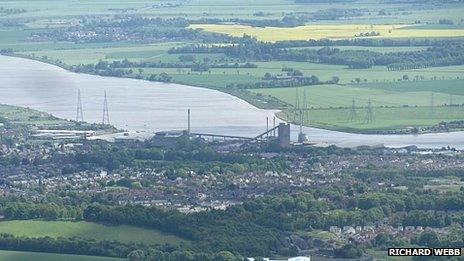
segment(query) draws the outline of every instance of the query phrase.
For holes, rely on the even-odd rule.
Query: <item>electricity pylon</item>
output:
[[[373,109],[371,100],[369,99],[368,103],[366,116],[365,121],[365,123],[373,123],[375,121]]]
[[[109,112],[107,98],[106,92],[105,90],[104,95],[103,111],[102,124],[105,124],[109,125],[110,123],[109,116]]]
[[[352,103],[349,115],[349,121],[352,122],[353,122],[357,120],[357,114],[355,100],[353,97],[352,102]]]
[[[77,107],[76,118],[76,122],[82,122],[84,121],[83,116],[82,102],[81,97],[81,93],[79,88],[78,90],[78,94]]]

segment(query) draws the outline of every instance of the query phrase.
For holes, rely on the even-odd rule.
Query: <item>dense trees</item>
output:
[[[427,67],[457,65],[464,64],[464,54],[463,56],[464,45],[443,41],[441,46],[433,46],[425,50],[418,51],[382,53],[366,50],[341,50],[337,48],[329,47],[338,41],[329,41],[325,40],[315,41],[292,41],[272,43],[259,42],[252,38],[244,36],[238,44],[226,46],[194,45],[178,48],[174,48],[169,51],[172,53],[224,53],[231,57],[248,60],[269,61],[273,60],[288,61],[295,61],[346,65],[350,68],[357,69],[369,68],[373,66],[387,66],[389,70],[399,70],[423,68]],[[291,48],[289,47],[322,46],[322,44],[327,45],[318,50],[299,48]],[[348,44],[347,45],[363,43],[362,41],[358,42],[351,40],[340,42],[340,45]],[[364,41],[375,46],[376,40],[372,41]],[[386,45],[396,43],[385,41]]]
[[[323,201],[316,198],[322,196],[319,190],[311,193],[301,193],[290,195],[269,196],[249,201],[240,206],[233,206],[224,211],[217,210],[190,214],[183,214],[176,211],[166,210],[153,207],[133,206],[111,206],[100,204],[90,204],[83,210],[83,219],[87,221],[132,225],[157,229],[189,239],[194,242],[194,248],[203,251],[219,251],[226,250],[247,255],[269,255],[273,253],[292,253],[291,246],[283,241],[283,236],[286,232],[315,229],[327,229],[331,226],[341,226],[369,225],[388,217],[392,225],[435,227],[449,226],[453,221],[452,212],[413,209],[407,210],[409,195],[401,193],[364,193],[360,196],[353,199],[346,198],[335,201]],[[28,205],[20,210],[16,210],[15,215],[8,214],[6,218],[36,218],[48,214],[37,207]],[[414,201],[432,202],[432,206],[447,200],[452,196],[438,194],[432,195],[424,194]],[[356,257],[363,253],[358,249],[348,246],[335,251],[339,257]],[[402,244],[385,235],[379,235],[375,240],[375,245],[380,248],[389,245]],[[429,235],[425,234],[416,241],[423,245],[432,244],[433,238]],[[145,252],[139,251],[131,254],[134,261],[138,255],[147,256]],[[5,213],[12,213],[10,205],[5,208]],[[454,194],[454,198],[462,198],[462,194]],[[452,210],[461,210],[456,207]],[[455,240],[452,236],[449,240]]]
[[[249,220],[249,213],[238,207],[234,207],[229,210],[223,211],[214,211],[192,214],[190,215],[182,214],[176,211],[167,211],[156,208],[150,208],[139,206],[126,206],[114,207],[99,205],[91,205],[84,210],[84,219],[89,221],[106,222],[117,224],[127,224],[154,228],[181,236],[195,241],[198,248],[206,250],[218,251],[225,250],[251,255],[257,253],[261,255],[268,255],[272,252],[279,252],[283,246],[279,239],[278,232],[273,229],[267,229]],[[234,227],[233,231],[227,228]],[[215,242],[213,245],[209,242]]]
[[[133,250],[137,249],[137,245],[129,245],[116,242],[100,241],[76,238],[55,238],[45,237],[39,238],[17,237],[5,234],[0,234],[0,249],[9,250],[15,250],[39,252],[59,253],[70,254],[104,256],[125,258]]]
[[[170,253],[152,249],[144,250],[135,250],[131,252],[128,256],[128,261],[187,261],[185,260],[194,261],[240,261],[245,260],[227,251],[223,251],[216,253],[212,254],[202,253],[197,253],[190,251],[175,251]]]
[[[184,260],[199,261],[237,261],[244,259],[226,251],[222,251],[215,253],[205,253],[187,250],[181,251],[163,246],[156,248],[133,244],[125,244],[113,241],[100,241],[78,238],[59,238],[43,237],[39,238],[17,237],[6,234],[0,234],[0,249],[9,250],[14,250],[40,252],[84,255],[99,256],[103,256],[123,258],[127,258],[132,261],[147,261],[151,260],[155,261],[180,261]]]
[[[40,218],[52,220],[60,219],[64,219],[81,220],[82,218],[83,211],[80,207],[74,206],[66,206],[55,204],[50,204],[27,202],[20,202],[12,201],[0,205],[4,215],[8,219],[31,219]]]
[[[361,257],[363,255],[363,251],[358,247],[354,245],[350,244],[347,244],[342,247],[335,250],[335,256],[341,258],[352,259]]]

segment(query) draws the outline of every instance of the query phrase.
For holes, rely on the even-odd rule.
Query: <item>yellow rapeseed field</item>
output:
[[[409,25],[377,25],[355,24],[316,25],[308,25],[289,28],[279,27],[253,27],[244,25],[230,24],[193,24],[189,28],[198,29],[202,29],[211,32],[223,33],[235,36],[251,35],[256,37],[260,40],[271,42],[286,40],[302,40],[315,39],[315,40],[327,38],[328,39],[346,39],[358,37],[393,38],[437,37],[459,37],[464,36],[464,29],[414,29],[414,27],[403,28]],[[364,36],[372,31],[380,35],[372,36]]]

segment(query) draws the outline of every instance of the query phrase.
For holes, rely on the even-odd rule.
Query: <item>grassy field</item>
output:
[[[128,59],[132,61],[148,60],[165,61],[165,62],[172,61],[178,61],[178,55],[174,55],[170,56],[167,52],[170,48],[186,44],[184,43],[168,42],[170,43],[164,43],[144,45],[126,46],[108,46],[110,47],[102,46],[88,46],[84,47],[79,45],[75,48],[38,50],[19,52],[21,54],[34,55],[38,57],[46,56],[54,59],[58,59],[69,65],[96,63],[100,60],[105,60],[110,61]]]
[[[430,91],[443,93],[455,95],[464,95],[464,87],[463,89],[464,80],[442,80],[440,81],[404,81],[400,82],[380,83],[374,83],[360,84],[355,86],[363,88],[378,90],[392,91],[397,92],[430,92]],[[456,103],[461,103],[460,101]]]
[[[388,71],[384,66],[377,66],[369,69],[357,70],[349,69],[345,66],[341,65],[315,64],[317,63],[282,61],[274,61],[270,62],[253,62],[259,67],[255,68],[243,68],[239,69],[227,68],[213,69],[208,73],[201,74],[192,72],[187,67],[180,71],[176,68],[143,68],[143,74],[147,76],[164,72],[172,76],[175,82],[207,87],[220,88],[224,87],[228,84],[247,81],[252,82],[258,81],[268,72],[274,74],[282,73],[282,67],[289,67],[300,70],[307,75],[315,75],[323,81],[329,80],[334,76],[338,76],[341,83],[352,83],[358,78],[363,82],[375,83],[380,82],[388,83],[397,81],[406,75],[412,80],[418,77],[428,80],[434,79],[441,80],[455,79],[459,78],[464,79],[464,66],[451,66],[399,71]],[[38,57],[45,56],[62,61],[69,65],[96,63],[101,59],[109,61],[127,59],[133,61],[168,62],[179,62],[179,54],[168,54],[168,48],[179,45],[181,43],[164,43],[151,45],[127,47],[89,48],[84,49],[50,50],[21,52],[21,54],[34,55]],[[214,61],[227,60],[230,64],[239,61],[229,58],[222,54],[194,54],[195,61],[200,61],[207,57]],[[381,51],[390,51],[393,49],[389,48]],[[138,67],[132,69],[137,72]]]
[[[448,85],[441,82],[427,82],[425,90],[421,90],[418,83],[410,85],[417,87],[407,90],[395,91],[373,85],[360,85],[364,87],[352,86],[320,85],[295,88],[279,88],[255,89],[253,92],[274,97],[291,105],[295,105],[297,91],[299,98],[299,103],[304,104],[303,97],[306,96],[306,102],[310,109],[307,116],[303,121],[307,125],[337,130],[360,132],[370,132],[378,130],[383,130],[414,127],[418,128],[435,125],[443,121],[449,121],[460,120],[464,118],[464,107],[456,105],[464,103],[464,96],[460,91],[463,81],[449,81]],[[299,121],[298,117],[294,116],[292,108],[279,113],[279,116],[290,121]],[[367,107],[370,100],[373,108],[374,121],[367,122]],[[356,114],[355,119],[351,119],[351,107],[354,99]],[[453,107],[445,106],[450,104],[452,98]],[[432,107],[432,98],[434,107]]]
[[[187,68],[181,71],[176,68],[143,68],[143,74],[147,76],[164,72],[170,74],[175,81],[194,85],[218,88],[225,87],[228,83],[242,82],[247,79],[252,82],[261,79],[267,72],[275,74],[282,73],[282,67],[289,67],[300,70],[307,75],[315,75],[323,81],[329,80],[334,76],[338,76],[341,83],[352,83],[358,78],[363,82],[375,83],[380,82],[396,82],[406,74],[412,80],[418,77],[428,80],[434,79],[439,80],[446,80],[459,78],[464,79],[464,66],[451,66],[399,71],[388,71],[384,66],[378,66],[368,69],[357,70],[349,69],[345,66],[341,65],[315,64],[317,63],[282,61],[274,61],[270,62],[253,62],[259,67],[238,69],[229,68],[211,69],[210,73],[201,74],[192,72]],[[96,63],[101,59],[110,61],[127,59],[133,61],[168,62],[179,62],[179,54],[168,54],[168,48],[179,45],[181,43],[165,43],[141,46],[75,49],[59,50],[48,50],[20,52],[22,54],[33,55],[37,57],[46,56],[53,59],[58,59],[69,65]],[[230,64],[239,61],[229,58],[222,54],[194,54],[195,61],[201,61],[206,57],[214,61],[227,60]],[[382,51],[390,51],[390,48]],[[132,70],[138,71],[136,67]]]
[[[155,68],[144,68],[144,74],[148,75],[154,73],[168,72],[175,80],[184,83],[189,83],[193,85],[220,88],[225,86],[230,83],[241,82],[248,80],[250,82],[260,81],[264,74],[268,72],[272,74],[282,74],[282,67],[288,67],[300,70],[306,75],[315,75],[322,81],[330,80],[334,76],[340,77],[340,84],[348,84],[356,82],[357,77],[361,82],[374,83],[372,84],[383,83],[387,84],[397,82],[402,79],[403,75],[408,75],[409,79],[413,80],[418,77],[428,80],[443,80],[464,79],[464,66],[437,67],[433,68],[398,71],[389,71],[384,67],[379,66],[368,69],[358,70],[349,69],[341,65],[335,65],[319,64],[303,62],[275,61],[271,62],[255,62],[258,68],[224,69],[211,69],[210,73],[205,73],[201,74],[192,72],[188,69],[181,73],[177,69]],[[138,69],[134,67],[134,72]],[[202,84],[205,82],[210,84]]]
[[[376,88],[359,87],[352,85],[345,86],[333,85],[318,85],[295,88],[278,88],[256,89],[252,91],[266,95],[270,95],[278,98],[290,104],[294,104],[297,91],[299,92],[300,102],[302,105],[303,93],[306,89],[307,102],[309,107],[318,108],[327,108],[350,107],[354,98],[356,106],[367,106],[367,103],[370,99],[374,107],[392,106],[396,107],[409,106],[430,106],[433,92],[434,106],[449,104],[450,99],[450,95],[440,89],[445,89],[445,87],[441,86],[441,82],[437,81],[435,88],[431,88],[423,90],[418,89],[414,89],[410,91],[395,91]],[[464,95],[459,95],[453,94],[453,104],[464,104]],[[458,90],[461,85],[457,85],[456,88]],[[458,83],[464,84],[462,80]]]
[[[57,118],[56,118],[49,114],[25,108],[0,104],[0,117],[4,118],[7,121],[14,124],[19,124],[32,125],[42,127],[48,126],[63,125],[68,125],[70,122]]]
[[[71,261],[114,261],[123,260],[123,259],[104,257],[85,256],[79,255],[56,254],[48,253],[25,252],[23,251],[10,251],[0,250],[0,261],[28,261],[32,260],[37,261],[64,261],[62,260]]]
[[[117,226],[110,226],[88,222],[49,221],[25,220],[27,221],[4,221],[0,222],[0,233],[12,234],[16,236],[41,237],[49,236],[50,237],[78,237],[98,240],[117,241],[124,243],[162,244],[178,245],[182,243],[188,244],[189,242],[176,236],[150,229],[146,229],[123,225]]]
[[[289,28],[281,27],[253,27],[244,25],[228,24],[194,24],[189,27],[196,29],[202,29],[206,31],[226,34],[239,37],[245,34],[256,37],[260,40],[265,41],[272,42],[288,40],[329,39],[350,39],[361,33],[365,33],[374,31],[381,34],[373,38],[396,38],[445,37],[460,37],[464,36],[464,29],[414,29],[414,27],[409,27],[406,29],[402,29],[406,25],[383,25],[361,24],[335,24],[331,25],[327,24],[308,25]]]
[[[279,62],[267,62],[257,63],[258,67],[257,69],[240,69],[245,73],[251,72],[251,73],[260,77],[263,77],[265,72],[280,73],[283,67],[288,67],[300,70],[307,75],[315,75],[320,79],[324,81],[331,79],[334,75],[340,77],[340,83],[349,83],[353,82],[358,78],[362,81],[375,83],[382,82],[395,82],[402,78],[404,75],[408,75],[411,80],[417,77],[423,77],[427,80],[436,79],[442,80],[459,78],[464,80],[464,66],[460,66],[438,67],[412,70],[394,71],[388,71],[384,66],[376,66],[369,69],[349,69],[345,66],[339,65],[320,64],[304,62],[296,62],[283,61]]]
[[[464,118],[464,108],[454,109],[451,113],[449,108],[445,107],[440,107],[434,108],[433,113],[430,107],[390,108],[373,108],[374,122],[366,122],[367,112],[367,107],[356,108],[356,120],[350,122],[350,109],[347,108],[341,109],[334,108],[330,109],[321,109],[309,110],[308,118],[303,121],[305,125],[334,130],[349,132],[374,133],[378,131],[402,129],[407,128],[421,128],[431,126],[439,123],[443,121],[447,121],[460,120]],[[295,121],[291,111],[285,112],[277,113],[281,117],[290,121]]]

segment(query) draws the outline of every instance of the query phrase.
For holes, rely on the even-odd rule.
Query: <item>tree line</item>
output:
[[[367,50],[341,50],[335,47],[326,46],[318,50],[299,48],[290,48],[295,46],[290,40],[285,43],[270,43],[260,42],[250,37],[244,37],[240,44],[215,46],[198,44],[175,48],[170,49],[169,53],[223,53],[230,57],[246,60],[267,61],[277,60],[282,61],[294,61],[346,65],[350,68],[357,69],[371,68],[373,66],[386,66],[390,70],[397,70],[412,69],[439,66],[459,65],[464,64],[464,44],[447,44],[439,46],[433,46],[423,50],[403,52],[395,52],[383,53]],[[305,43],[317,43],[317,41],[302,42]],[[295,44],[299,47],[305,46],[302,44]],[[315,44],[312,46],[319,46]]]
[[[129,253],[139,248],[139,246],[131,244],[125,244],[114,241],[100,241],[78,238],[67,238],[61,237],[57,238],[45,237],[32,238],[26,237],[18,237],[7,234],[0,234],[0,249],[9,250],[55,253],[66,254],[88,255],[95,256],[103,256],[125,258],[129,255]]]

